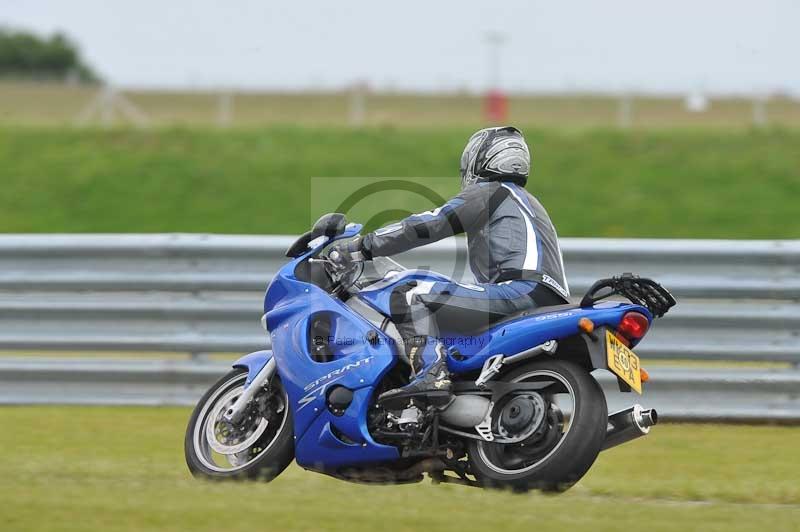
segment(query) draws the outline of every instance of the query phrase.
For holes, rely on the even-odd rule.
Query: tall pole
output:
[[[506,41],[506,36],[499,32],[493,31],[486,33],[486,41],[488,49],[487,57],[489,62],[487,73],[489,76],[487,90],[499,90],[501,86],[500,78],[501,74],[500,62],[501,56],[501,49]]]
[[[489,76],[484,106],[485,120],[491,123],[502,123],[506,121],[507,109],[507,98],[501,88],[501,67],[500,63],[501,57],[501,49],[506,40],[506,36],[499,32],[487,32],[486,37],[486,41],[488,50],[487,57],[489,62],[487,70],[487,75]]]

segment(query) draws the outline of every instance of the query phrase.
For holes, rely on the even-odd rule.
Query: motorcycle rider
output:
[[[436,405],[446,404],[452,396],[445,347],[439,340],[435,314],[455,312],[459,321],[481,315],[482,322],[471,326],[487,325],[512,314],[535,307],[567,303],[569,292],[556,231],[544,207],[524,189],[530,172],[530,153],[521,131],[510,126],[481,129],[471,136],[461,156],[461,192],[440,207],[424,213],[412,215],[401,221],[372,232],[339,248],[340,253],[353,259],[393,255],[458,234],[467,233],[470,268],[477,282],[476,286],[452,282],[410,282],[394,290],[391,301],[393,319],[404,341],[404,347],[411,369],[411,382],[407,385],[381,394],[379,402],[423,398]]]

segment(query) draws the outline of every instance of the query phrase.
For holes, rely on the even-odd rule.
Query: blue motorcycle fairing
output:
[[[310,242],[308,251],[287,263],[274,277],[265,294],[266,323],[272,340],[272,351],[257,352],[240,359],[237,364],[248,369],[248,383],[272,355],[276,360],[278,373],[287,392],[294,419],[295,451],[297,462],[305,468],[324,471],[341,466],[360,466],[399,459],[398,448],[374,442],[367,427],[368,410],[378,384],[396,362],[392,340],[368,320],[318,286],[297,277],[296,268],[301,263],[333,241],[357,236],[361,225],[350,224],[342,235],[334,238],[320,237]],[[496,353],[514,354],[549,340],[575,336],[578,332],[578,320],[587,316],[598,326],[616,326],[627,311],[641,312],[652,322],[652,315],[642,306],[604,301],[590,308],[568,308],[502,322],[476,336],[443,332],[446,341],[457,347],[462,356],[457,359],[450,354],[447,365],[456,374],[480,369],[488,357]],[[394,286],[411,281],[450,281],[446,277],[429,271],[407,270],[363,289],[358,297],[383,315],[389,315],[389,299]],[[312,334],[319,318],[327,324],[329,361],[317,362],[312,356]],[[344,386],[353,392],[352,401],[339,417],[330,411],[327,404],[327,392],[335,386]]]
[[[243,356],[237,360],[232,365],[233,368],[245,368],[248,372],[248,376],[245,384],[245,388],[248,387],[257,374],[263,369],[266,364],[273,356],[272,350],[261,350]]]
[[[372,388],[362,388],[355,391],[352,403],[342,417],[336,417],[327,410],[317,417],[296,444],[296,459],[299,464],[309,469],[323,470],[346,465],[377,463],[399,459],[399,452],[395,447],[382,445],[374,442],[369,434],[367,426],[367,413],[371,404]],[[335,434],[336,430],[348,438],[347,443]]]
[[[652,316],[646,308],[636,305],[618,302],[605,302],[591,307],[582,308],[578,306],[502,322],[475,337],[442,331],[440,336],[446,347],[457,347],[460,357],[454,358],[450,352],[447,363],[452,373],[462,373],[481,369],[486,359],[495,354],[513,355],[550,340],[560,340],[574,336],[579,331],[578,322],[583,317],[590,318],[597,328],[604,326],[616,327],[625,313],[632,311],[643,313],[652,323]]]
[[[396,362],[388,337],[366,320],[316,285],[302,281],[295,276],[296,265],[334,239],[322,241],[313,249],[284,266],[272,280],[265,296],[266,321],[279,374],[287,393],[294,416],[295,452],[297,462],[303,467],[320,470],[347,464],[378,462],[398,459],[398,448],[379,444],[373,440],[367,428],[367,410],[375,387]],[[312,357],[309,337],[316,318],[324,318],[332,326],[326,342],[332,347],[333,361],[317,362]],[[327,408],[327,393],[333,386],[343,386],[353,391],[353,400],[342,416],[336,416]],[[336,239],[347,238],[356,235],[361,226],[355,226]],[[377,340],[371,343],[366,340],[368,333],[378,334]]]
[[[397,286],[406,284],[412,281],[423,282],[453,282],[449,278],[438,273],[425,270],[412,269],[399,272],[385,279],[360,290],[357,297],[385,316],[389,317],[391,313],[390,306],[390,300],[392,292]]]
[[[279,373],[297,414],[295,418],[295,432],[299,439],[319,411],[326,410],[326,391],[331,384],[341,385],[353,390],[375,385],[395,362],[388,338],[365,319],[354,313],[345,305],[314,285],[294,281],[294,286],[303,285],[299,293],[291,296],[267,314],[267,321]],[[327,362],[317,362],[312,357],[311,348],[312,325],[316,318],[325,318],[331,325],[330,335],[325,340],[333,349],[334,360]],[[380,341],[370,343],[365,339],[370,332],[377,334]]]

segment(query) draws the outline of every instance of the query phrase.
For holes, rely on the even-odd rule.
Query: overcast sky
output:
[[[224,86],[255,89],[340,88],[359,79],[378,89],[419,90],[481,90],[487,86],[490,75],[486,34],[492,30],[506,35],[499,66],[501,87],[516,91],[616,91],[683,92],[696,90],[747,93],[781,90],[800,95],[800,0],[551,0],[494,2],[483,0],[407,0],[391,2],[376,0],[295,1],[243,0],[222,1],[201,0],[0,0],[0,23],[45,32],[64,30],[79,43],[90,63],[109,81],[122,86],[196,88]]]

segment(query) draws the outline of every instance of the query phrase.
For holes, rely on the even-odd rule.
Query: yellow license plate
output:
[[[609,369],[618,376],[634,390],[638,393],[642,395],[642,388],[640,368],[640,359],[633,351],[626,346],[610,331],[606,330],[607,361]]]

